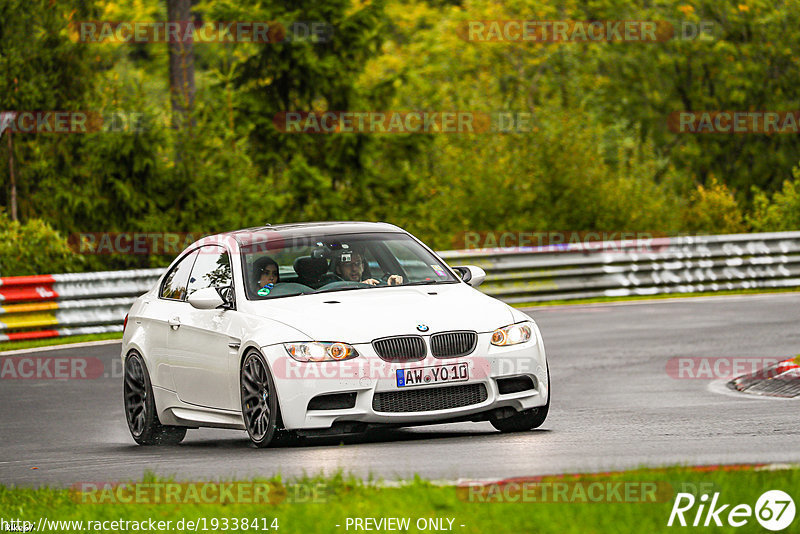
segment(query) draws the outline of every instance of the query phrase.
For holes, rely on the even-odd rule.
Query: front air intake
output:
[[[497,379],[498,391],[500,395],[514,393],[523,391],[536,389],[534,382],[530,376],[517,376],[515,377],[503,378]]]
[[[310,410],[328,410],[347,409],[355,407],[357,394],[356,392],[348,392],[346,393],[325,394],[314,397],[310,400],[307,409]]]
[[[427,388],[376,393],[373,398],[372,407],[376,412],[393,413],[424,412],[451,409],[478,404],[487,400],[488,394],[483,383],[454,386]]]

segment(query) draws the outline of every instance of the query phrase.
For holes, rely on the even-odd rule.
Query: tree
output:
[[[288,134],[278,130],[274,122],[276,114],[289,111],[319,111],[382,110],[388,104],[387,91],[364,91],[359,82],[369,60],[378,55],[385,36],[385,18],[382,1],[358,4],[345,0],[325,2],[303,0],[290,5],[280,2],[244,2],[240,4],[216,3],[210,7],[210,18],[217,20],[271,20],[285,28],[286,40],[247,47],[239,45],[248,54],[237,67],[235,86],[239,95],[236,116],[241,131],[247,133],[253,161],[262,174],[262,189],[266,195],[282,197],[284,201],[277,216],[279,220],[385,218],[397,205],[414,204],[409,199],[415,190],[410,176],[402,172],[403,164],[417,152],[423,140],[360,133],[319,135]],[[293,24],[304,21],[324,23],[331,31],[318,39]],[[378,174],[374,163],[392,157],[392,173]],[[385,86],[391,87],[393,80],[388,79]]]
[[[86,44],[72,42],[67,33],[68,15],[77,18],[89,18],[97,12],[92,1],[65,2],[55,6],[49,0],[4,0],[0,6],[0,111],[82,110],[93,87],[94,76],[87,55]],[[11,148],[11,132],[8,132],[9,158],[15,160],[15,165],[9,165],[8,187],[0,190],[0,204],[12,206],[12,219],[29,217],[37,214],[31,197],[40,190],[30,165],[36,153],[48,152],[70,144],[64,137],[21,134],[14,137],[13,152]],[[14,183],[12,188],[12,171]]]
[[[172,124],[174,129],[180,129],[192,126],[191,116],[194,105],[195,92],[194,51],[194,46],[191,29],[192,22],[191,7],[191,0],[167,0],[167,17],[168,23],[177,24],[180,29],[178,39],[168,38],[169,64],[170,98],[172,109]]]

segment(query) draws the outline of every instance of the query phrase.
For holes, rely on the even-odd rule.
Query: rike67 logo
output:
[[[719,492],[715,492],[710,498],[708,494],[702,494],[698,499],[691,493],[678,493],[671,511],[667,526],[691,526],[696,527],[721,526],[726,525],[734,527],[740,527],[746,525],[754,517],[762,527],[772,531],[780,531],[786,529],[794,520],[796,511],[793,499],[786,493],[780,490],[768,490],[760,496],[753,507],[748,504],[742,504],[732,505],[721,501]]]

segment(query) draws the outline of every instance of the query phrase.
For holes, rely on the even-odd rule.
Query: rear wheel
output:
[[[182,427],[162,425],[157,417],[155,403],[150,380],[143,360],[139,354],[133,353],[125,360],[124,386],[123,386],[125,414],[132,437],[139,445],[161,445],[176,444],[183,440],[186,434],[186,428]]]
[[[244,423],[251,441],[255,446],[260,448],[284,442],[288,434],[280,429],[280,413],[273,379],[265,361],[259,352],[254,350],[245,355],[240,374],[242,412]]]
[[[551,395],[549,365],[548,367],[548,401],[544,406],[522,411],[510,417],[499,419],[491,419],[490,422],[496,429],[502,432],[521,432],[531,430],[539,427],[543,424],[547,417],[549,410]]]

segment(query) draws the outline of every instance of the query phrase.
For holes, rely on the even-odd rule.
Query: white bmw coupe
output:
[[[124,409],[133,440],[142,445],[181,442],[189,428],[210,427],[246,430],[252,442],[260,448],[289,435],[318,435],[359,432],[381,425],[404,426],[461,421],[488,421],[501,431],[524,431],[543,425],[550,405],[549,372],[539,328],[529,316],[473,288],[484,280],[484,270],[474,266],[450,267],[422,242],[396,226],[382,223],[329,222],[267,226],[211,236],[194,243],[176,258],[152,290],[137,299],[126,316],[121,354],[124,367]]]

